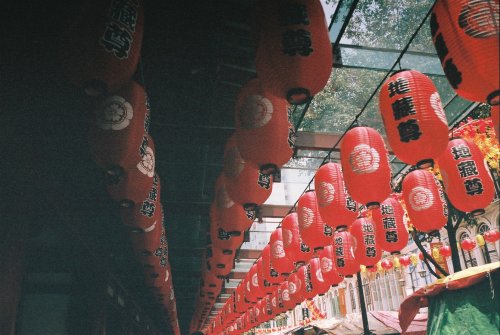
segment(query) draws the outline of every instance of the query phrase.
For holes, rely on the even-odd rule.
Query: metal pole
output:
[[[363,335],[370,335],[374,334],[369,330],[369,328],[367,313],[363,289],[362,281],[360,272],[358,272],[357,275],[358,290],[360,302],[363,326]]]

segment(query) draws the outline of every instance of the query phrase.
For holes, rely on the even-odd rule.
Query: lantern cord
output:
[[[425,23],[435,7],[436,1],[435,1],[428,11],[423,19],[415,31],[410,38],[405,46],[401,51],[398,57],[387,73],[385,75],[372,93],[364,105],[351,123],[339,138],[336,142],[329,150],[327,154],[320,165],[321,166],[327,162],[329,156],[337,147],[346,134],[349,129],[358,124],[358,120],[364,112],[374,97],[387,79],[396,67],[400,62],[402,58],[409,48],[411,44]],[[314,179],[314,176],[309,182],[306,187],[304,191],[299,195],[299,198],[309,189]],[[294,208],[296,208],[298,202],[298,199],[290,209],[287,214],[290,214]],[[281,228],[281,223],[277,226]]]
[[[418,248],[422,253],[424,260],[423,260],[431,274],[437,278],[442,278],[435,272],[434,272],[430,266],[429,262],[433,264],[437,270],[441,272],[444,276],[448,276],[449,274],[429,255],[422,245],[416,230],[415,228],[412,233],[412,236],[414,241]]]

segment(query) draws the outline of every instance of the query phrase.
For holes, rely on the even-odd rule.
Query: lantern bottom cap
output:
[[[244,203],[243,206],[244,210],[249,211],[256,210],[256,209],[259,205],[255,203]]]
[[[276,173],[278,169],[279,169],[277,165],[273,163],[268,163],[260,166],[260,172],[265,175],[270,175]]]
[[[432,159],[424,159],[419,161],[418,161],[416,165],[418,169],[424,169],[429,168],[434,166],[434,160]]]
[[[477,209],[475,210],[474,210],[470,212],[471,216],[476,217],[481,215],[485,213],[485,210],[483,209]]]
[[[394,251],[389,254],[394,255],[398,255],[402,253],[399,251]]]
[[[352,273],[351,275],[346,275],[345,278],[353,278],[353,277]]]
[[[380,202],[368,202],[366,205],[367,209],[372,210],[372,209],[376,209],[380,207]]]
[[[293,105],[300,105],[309,102],[312,98],[309,90],[305,88],[299,87],[295,88],[289,89],[286,95],[286,98],[289,103]]]

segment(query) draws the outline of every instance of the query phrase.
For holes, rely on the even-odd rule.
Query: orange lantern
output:
[[[424,170],[416,170],[407,174],[404,178],[402,188],[403,192],[403,196],[408,214],[414,227],[420,231],[425,232],[430,232],[441,229],[447,223],[448,215],[448,209],[442,188],[438,180],[431,172]]]
[[[383,140],[380,134],[375,129],[367,127],[355,127],[346,132],[341,144],[341,163],[347,189],[354,200],[366,205],[369,209],[375,208],[391,194],[391,172],[388,159],[388,153]]]
[[[299,230],[298,217],[297,213],[289,213],[283,220],[281,226],[282,229],[283,245],[286,256],[297,265],[304,264],[312,258],[313,252],[309,246],[302,241]]]
[[[499,75],[499,23],[499,6],[498,1],[441,0],[436,2],[431,18],[431,33],[435,47],[445,74],[450,84],[460,96],[466,99],[496,105],[500,104]]]
[[[269,244],[271,253],[271,262],[275,270],[281,274],[286,276],[294,270],[294,263],[288,258],[284,249],[282,234],[282,228],[276,228],[271,235]]]
[[[355,245],[354,254],[357,262],[368,267],[374,266],[380,259],[382,255],[382,251],[378,243],[376,235],[375,224],[371,218],[360,218],[354,221],[350,229],[350,233],[355,240]]]
[[[493,181],[483,157],[479,149],[473,142],[461,138],[457,138],[450,141],[446,150],[439,158],[439,165],[445,190],[451,203],[458,209],[464,212],[470,212],[473,216],[483,214],[485,208],[493,201],[495,192]]]
[[[316,195],[314,191],[310,190],[303,194],[299,199],[297,205],[297,211],[300,235],[305,243],[315,250],[320,249],[326,245],[331,244],[333,236],[333,228],[325,223],[322,219],[319,213]]]
[[[315,191],[317,195],[319,212],[323,220],[329,225],[335,228],[340,227],[349,227],[357,217],[358,203],[353,200],[348,193],[345,185],[341,165],[337,163],[328,162],[319,168],[314,179],[315,187]]]
[[[60,50],[62,65],[67,76],[73,84],[79,87],[83,87],[88,95],[95,96],[115,91],[130,80],[136,70],[140,55],[143,33],[143,8],[142,1],[128,1],[110,0],[106,1],[90,0],[82,7],[82,11],[76,19],[71,20],[71,25],[66,28]]]
[[[400,202],[392,196],[390,196],[381,203],[380,207],[372,211],[372,218],[376,225],[377,242],[382,250],[389,252],[392,254],[397,254],[408,244],[409,235],[404,222],[404,210]]]
[[[224,184],[229,195],[232,200],[241,205],[248,210],[253,209],[266,201],[272,192],[273,178],[272,174],[264,174],[256,167],[244,161],[241,156],[236,141],[236,136],[234,133],[228,140],[225,147],[224,158],[224,174],[225,180]]]
[[[265,90],[278,97],[286,98],[291,104],[300,104],[310,100],[317,93],[323,89],[329,79],[333,63],[332,50],[325,18],[320,0],[274,1],[263,0],[256,3],[257,12],[256,17],[258,21],[256,25],[257,32],[256,65],[257,75],[262,81],[262,85]]]
[[[243,160],[258,167],[263,174],[271,174],[288,162],[293,154],[293,147],[295,140],[295,135],[294,130],[288,120],[287,105],[286,100],[279,98],[268,93],[262,89],[260,80],[256,78],[248,82],[242,89],[238,97],[236,108],[236,130],[235,134],[239,151]]]
[[[416,70],[403,70],[395,73],[385,82],[381,89],[379,102],[382,118],[387,135],[388,141],[395,155],[403,162],[420,167],[432,166],[434,161],[446,148],[448,140],[448,125],[439,94],[431,79]]]
[[[335,251],[333,255],[334,257],[334,263],[340,275],[350,278],[354,274],[358,272],[360,265],[355,258],[354,253],[354,239],[349,232],[344,230],[340,230],[335,232],[333,246]]]

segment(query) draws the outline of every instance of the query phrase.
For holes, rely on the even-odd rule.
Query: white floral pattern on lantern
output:
[[[447,125],[447,121],[444,109],[443,108],[440,96],[438,92],[434,92],[430,97],[430,104],[435,113],[442,122]]]
[[[302,220],[299,220],[299,222],[303,229],[306,228],[310,227],[313,222],[314,218],[314,213],[312,209],[307,207],[302,207]]]
[[[349,161],[353,172],[357,174],[365,174],[372,173],[378,170],[380,166],[380,156],[378,152],[373,148],[368,145],[364,144],[360,144],[355,146],[349,157]]]
[[[239,116],[241,127],[245,129],[252,129],[261,127],[267,124],[271,120],[273,112],[273,106],[270,100],[260,95],[252,95],[246,98],[239,112]]]
[[[154,153],[152,148],[148,147],[146,147],[145,152],[141,160],[137,165],[138,170],[149,177],[153,178],[155,171],[155,158]]]
[[[121,130],[126,128],[130,123],[130,121],[133,117],[133,106],[122,97],[118,96],[111,96],[104,101],[100,106],[98,110],[96,123],[98,127],[104,130]]]
[[[316,276],[318,280],[318,281],[323,282],[324,282],[323,275],[322,276],[322,271],[321,269],[317,269],[316,272]]]
[[[290,301],[289,290],[285,288],[286,289],[283,289],[282,293],[282,297],[283,301]]]
[[[291,282],[289,282],[288,285],[289,293],[291,294],[295,294],[297,290],[297,287],[295,283]]]
[[[271,301],[273,308],[277,307],[277,304],[276,297],[273,296]]]
[[[421,211],[429,208],[433,205],[434,201],[434,197],[431,191],[426,188],[421,186],[417,186],[410,191],[409,197],[409,201],[412,208],[416,211]]]
[[[293,238],[293,234],[291,230],[286,229],[282,229],[282,233],[283,243],[284,247],[287,247],[291,245]]]
[[[252,280],[252,285],[256,287],[258,287],[258,276],[256,272],[254,275],[253,273]]]
[[[319,206],[322,207],[326,207],[330,205],[334,199],[335,195],[335,191],[334,186],[330,183],[323,181],[319,183],[319,186],[317,190],[318,202]]]
[[[330,272],[333,268],[333,261],[330,259],[326,257],[323,257],[321,260],[321,268],[322,272],[326,273]]]
[[[273,258],[281,258],[285,257],[285,254],[283,246],[283,242],[279,240],[278,240],[274,242],[272,246],[272,250]]]

